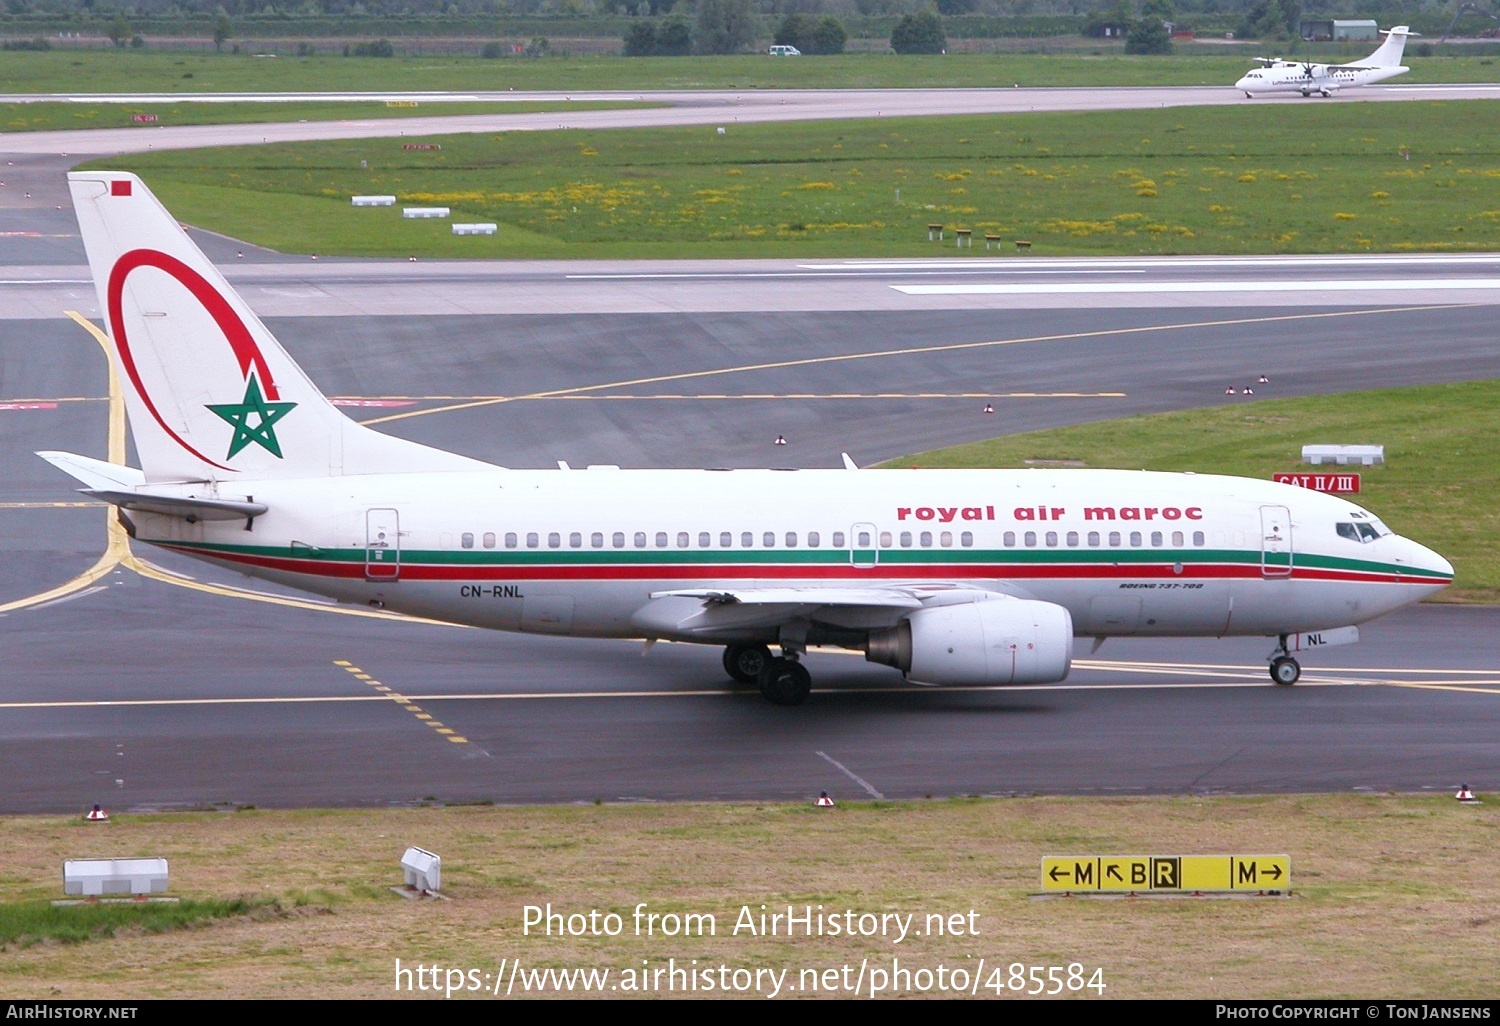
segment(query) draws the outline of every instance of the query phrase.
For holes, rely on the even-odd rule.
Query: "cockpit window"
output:
[[[1336,523],[1336,531],[1339,536],[1362,544],[1374,541],[1392,532],[1381,522],[1369,514],[1361,512],[1351,515],[1356,519],[1346,522]]]

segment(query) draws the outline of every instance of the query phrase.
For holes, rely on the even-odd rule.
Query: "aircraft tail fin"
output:
[[[128,416],[146,481],[224,481],[490,468],[488,464],[376,432],[351,421],[322,395],[259,319],[139,179],[129,173],[92,171],[69,174],[73,201],[125,395]]]
[[[1371,56],[1360,64],[1365,67],[1396,67],[1401,66],[1404,54],[1404,49],[1408,36],[1419,35],[1410,31],[1408,26],[1401,25],[1385,32],[1386,38],[1382,44]]]

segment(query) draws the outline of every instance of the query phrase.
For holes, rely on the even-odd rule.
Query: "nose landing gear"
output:
[[[1300,665],[1289,653],[1286,644],[1288,635],[1280,635],[1277,648],[1271,653],[1269,668],[1271,678],[1277,685],[1288,686],[1296,684],[1300,677],[1301,670]]]

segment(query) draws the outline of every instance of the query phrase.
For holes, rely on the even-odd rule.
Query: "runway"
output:
[[[1493,647],[1500,615],[1488,608],[1421,607],[1367,626],[1361,644],[1312,655],[1297,688],[1273,688],[1264,670],[1269,640],[1109,641],[1061,686],[988,690],[908,689],[894,672],[839,653],[811,655],[818,691],[799,709],[776,708],[727,683],[714,649],[549,639],[422,624],[302,602],[242,578],[109,539],[104,508],[85,501],[32,451],[55,448],[100,455],[122,446],[99,343],[62,310],[97,315],[75,242],[41,203],[0,208],[38,226],[38,235],[0,239],[0,624],[0,750],[13,773],[0,812],[68,811],[99,800],[114,809],[381,804],[433,801],[560,802],[845,797],[1036,793],[1189,793],[1500,788],[1500,670]],[[845,450],[862,464],[999,433],[1230,402],[1222,386],[1268,374],[1267,398],[1500,376],[1493,317],[1500,258],[1477,257],[1104,261],[879,261],[557,264],[310,262],[260,254],[228,271],[311,377],[359,417],[399,434],[511,466],[836,466]]]

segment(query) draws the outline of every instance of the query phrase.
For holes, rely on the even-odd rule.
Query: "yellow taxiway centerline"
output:
[[[524,400],[567,397],[613,389],[750,372],[863,360],[998,347],[1048,341],[1082,340],[1182,330],[1362,316],[1366,315],[1467,308],[1477,304],[1452,304],[1447,306],[1411,306],[1166,324],[963,343],[938,344],[890,350],[878,350],[746,365],[641,378],[554,390],[521,396],[477,400],[421,410],[400,412],[370,419],[360,422],[368,426],[428,415]]]
[[[89,587],[117,567],[127,569],[149,579],[210,594],[317,611],[408,622],[442,623],[380,610],[345,606],[271,594],[232,586],[207,583],[166,570],[135,555],[130,546],[129,537],[111,505],[106,505],[106,548],[97,561],[85,571],[60,585],[41,593],[0,604],[0,614],[47,604]],[[108,378],[107,460],[124,465],[126,457],[126,421],[123,395],[110,351],[109,338],[99,327],[75,311],[65,311],[66,315],[90,334],[104,351]],[[99,505],[93,502],[23,504],[29,506],[71,507]],[[23,505],[10,503],[6,508]]]
[[[416,702],[471,701],[480,702],[567,699],[674,698],[760,698],[758,689],[727,687],[715,689],[673,690],[608,690],[540,692],[414,694],[390,691],[370,695],[274,696],[247,698],[223,697],[109,700],[54,700],[0,703],[0,709],[123,708],[176,706],[255,705],[394,702],[417,712]],[[932,687],[913,685],[817,688],[811,693],[827,695],[919,693],[1008,693],[1018,696],[1041,692],[1178,690],[1191,687],[1271,689],[1274,685],[1259,680],[1232,683],[1184,684],[1180,683],[953,686]],[[1385,680],[1304,680],[1295,687],[1408,687],[1492,695],[1500,697],[1500,688],[1453,686]]]

